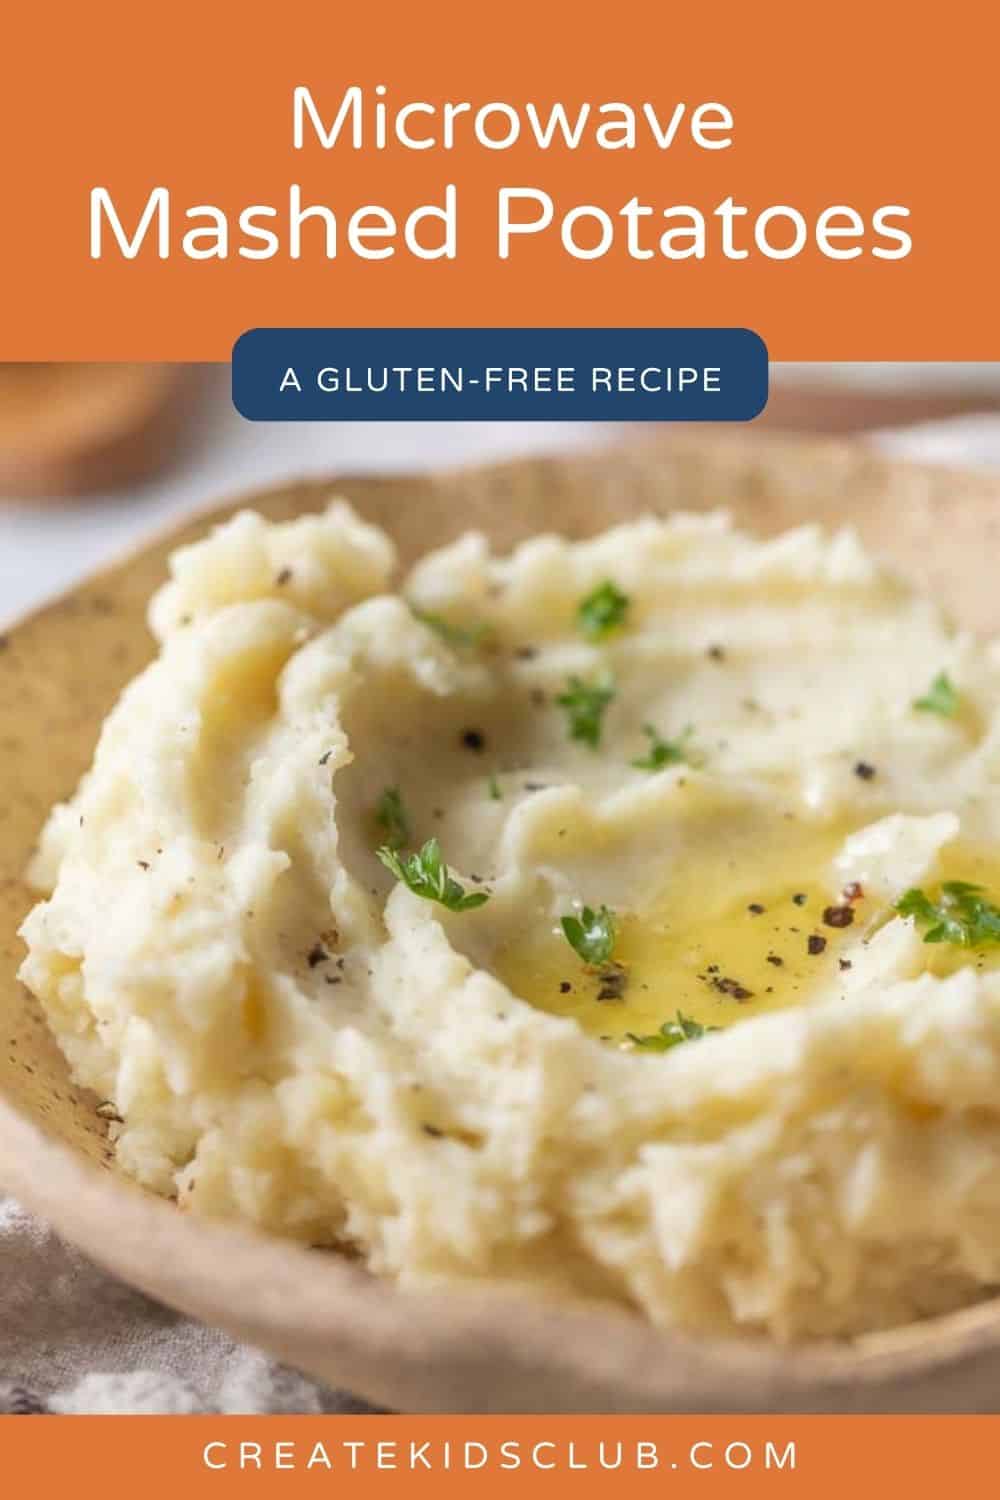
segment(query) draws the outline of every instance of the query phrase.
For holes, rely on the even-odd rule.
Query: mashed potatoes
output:
[[[114,1107],[121,1166],[186,1209],[244,1219],[312,1243],[354,1243],[375,1270],[411,1283],[480,1278],[627,1303],[664,1325],[798,1337],[872,1330],[973,1300],[1000,1280],[1000,918],[989,898],[1000,893],[1000,655],[944,625],[936,609],[878,570],[851,535],[803,529],[762,544],[732,529],[723,516],[641,521],[579,544],[542,536],[499,558],[475,535],[423,560],[396,591],[392,542],[335,502],[325,515],[274,526],[245,513],[178,555],[150,616],[163,650],[110,714],[91,769],[72,802],[52,812],[33,875],[49,895],[26,920],[23,979],[39,998],[76,1078]],[[948,941],[924,942],[942,917]]]

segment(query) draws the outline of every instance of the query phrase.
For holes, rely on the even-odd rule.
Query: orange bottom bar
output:
[[[139,1484],[142,1499],[263,1494],[302,1495],[347,1490],[354,1497],[393,1495],[487,1497],[580,1496],[694,1496],[805,1496],[810,1500],[881,1493],[890,1485],[915,1500],[961,1485],[964,1498],[995,1492],[994,1446],[1000,1438],[998,1420],[989,1416],[737,1416],[563,1417],[449,1416],[407,1417],[20,1417],[0,1419],[0,1460],[5,1494],[19,1494],[18,1480],[36,1491],[63,1484],[75,1500],[126,1495],[125,1484]]]

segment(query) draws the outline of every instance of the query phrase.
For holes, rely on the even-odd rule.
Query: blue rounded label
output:
[[[254,329],[242,335],[234,347],[232,363],[233,402],[247,420],[366,421],[384,420],[749,421],[763,411],[768,395],[768,353],[761,337],[747,329],[538,329],[386,329]]]

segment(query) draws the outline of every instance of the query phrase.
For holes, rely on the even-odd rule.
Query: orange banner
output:
[[[955,0],[934,18],[906,0],[845,0],[827,11],[789,0],[752,5],[579,4],[510,0],[497,12],[453,0],[387,7],[178,0],[155,11],[126,0],[71,6],[43,1],[9,8],[4,20],[2,316],[0,358],[227,359],[235,338],[251,325],[751,326],[779,359],[992,359],[1000,356],[1000,306],[995,291],[1000,204],[995,186],[995,75],[1000,12],[984,0]]]
[[[563,1495],[623,1497],[655,1494],[740,1497],[803,1496],[811,1500],[894,1491],[921,1500],[959,1487],[970,1500],[993,1493],[997,1420],[990,1417],[804,1417],[735,1415],[668,1417],[247,1417],[0,1418],[0,1440],[6,1492],[49,1494],[66,1487],[79,1500],[119,1495],[132,1483],[150,1500],[280,1492],[284,1495],[345,1492],[362,1497],[378,1495],[532,1497]]]

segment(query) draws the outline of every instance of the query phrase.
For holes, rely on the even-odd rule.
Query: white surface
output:
[[[608,438],[611,428],[571,423],[248,423],[235,412],[229,397],[228,368],[212,375],[202,428],[183,460],[147,484],[113,494],[91,496],[57,504],[41,500],[0,503],[0,627],[120,553],[173,518],[225,500],[228,496],[309,475],[377,470],[423,469],[576,448]]]
[[[873,439],[882,451],[891,456],[927,463],[970,468],[1000,468],[1000,415],[990,416],[968,415],[875,434]]]

